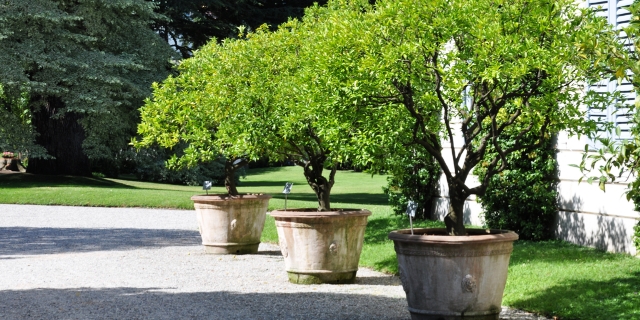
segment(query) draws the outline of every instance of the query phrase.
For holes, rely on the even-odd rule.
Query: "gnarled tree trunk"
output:
[[[327,157],[321,156],[323,157],[314,157],[310,160],[302,162],[305,177],[309,185],[316,194],[318,202],[318,211],[327,211],[331,210],[330,203],[330,193],[335,181],[335,175],[338,167],[335,164],[332,168],[328,179],[323,176],[324,162]]]
[[[37,133],[36,143],[44,147],[49,155],[54,158],[46,159],[33,158],[29,160],[27,172],[35,174],[91,176],[91,168],[89,159],[83,151],[82,144],[85,138],[85,132],[79,122],[82,116],[73,112],[69,112],[59,113],[64,104],[59,98],[53,97],[45,98],[45,104],[37,111],[33,115],[33,124]]]
[[[466,235],[466,230],[464,226],[464,207],[465,201],[467,197],[465,193],[458,190],[459,186],[454,182],[448,183],[449,187],[449,199],[450,201],[448,214],[445,216],[444,220],[447,231],[450,235]]]
[[[235,174],[237,170],[244,166],[248,164],[248,160],[241,158],[230,158],[232,159],[227,158],[225,162],[225,187],[229,195],[234,196],[239,195],[236,184],[236,179]]]

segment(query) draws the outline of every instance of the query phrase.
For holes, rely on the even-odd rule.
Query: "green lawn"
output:
[[[503,304],[514,307],[564,319],[640,319],[640,260],[627,255],[611,254],[558,241],[536,243],[519,241],[514,246]],[[117,179],[104,179],[68,177],[35,176],[23,174],[2,174],[0,178],[0,203],[7,203],[133,207],[146,207],[192,209],[191,195],[204,193],[200,187],[179,186]],[[397,273],[397,262],[392,242],[386,239],[389,231],[409,227],[409,222],[405,216],[396,216],[392,212],[381,189],[386,182],[385,176],[345,171],[340,171],[336,176],[336,183],[332,192],[332,207],[337,208],[365,208],[373,211],[368,223],[360,264],[383,272]],[[287,207],[316,207],[316,198],[297,166],[250,170],[248,175],[239,186],[240,192],[265,193],[274,195],[269,205],[270,210],[284,207],[284,196],[281,192],[286,181],[294,183]],[[268,216],[262,241],[276,243],[277,239],[274,220]],[[422,221],[415,223],[417,227],[443,226],[441,222]],[[223,187],[216,187],[211,192],[224,192]]]

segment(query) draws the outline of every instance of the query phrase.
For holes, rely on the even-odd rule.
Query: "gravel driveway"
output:
[[[361,268],[355,285],[295,285],[288,282],[283,260],[277,245],[261,244],[259,253],[254,255],[205,255],[201,245],[194,211],[145,209],[15,205],[0,205],[0,319],[410,319],[404,294],[398,278]],[[535,319],[527,316],[513,318],[505,315],[505,319]]]

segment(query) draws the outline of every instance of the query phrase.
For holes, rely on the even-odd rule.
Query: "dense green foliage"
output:
[[[530,150],[524,150],[510,154],[507,158],[509,168],[491,178],[486,193],[478,199],[483,208],[484,219],[486,226],[492,228],[512,230],[518,233],[520,239],[537,241],[551,239],[553,235],[553,225],[557,210],[557,166],[552,139],[547,138],[540,147]],[[485,172],[483,164],[497,156],[495,150],[491,150],[485,156],[488,160],[476,168],[475,173],[483,180]],[[503,148],[508,148],[505,144],[512,143],[508,140],[503,143]],[[534,135],[531,139],[538,139]]]
[[[137,116],[136,109],[150,92],[149,84],[167,76],[169,69],[169,60],[173,55],[169,46],[151,29],[150,24],[161,17],[154,13],[152,4],[143,0],[124,0],[115,2],[103,0],[71,1],[40,0],[17,0],[0,3],[0,84],[3,88],[4,98],[0,107],[0,116],[12,122],[2,124],[13,127],[18,119],[9,115],[16,113],[14,102],[20,99],[29,106],[21,111],[32,119],[21,124],[33,128],[36,140],[54,158],[43,162],[31,158],[30,169],[41,167],[45,171],[70,171],[85,175],[89,164],[83,158],[110,158],[126,144],[135,127]],[[4,141],[4,145],[25,145],[19,142]],[[2,141],[13,136],[1,136]],[[31,152],[34,157],[39,153]]]
[[[407,149],[405,154],[396,154],[392,155],[388,158],[390,163],[387,172],[390,176],[388,178],[387,186],[383,187],[383,192],[388,195],[390,204],[395,214],[405,214],[409,200],[417,203],[416,218],[423,219],[431,218],[430,213],[434,196],[438,195],[438,183],[440,176],[440,168],[432,157],[418,154],[422,150],[418,149]],[[422,162],[424,159],[428,159],[426,163]]]
[[[327,0],[314,1],[310,0],[292,0],[288,1],[268,0],[146,0],[152,2],[157,6],[155,11],[169,18],[155,21],[153,28],[176,50],[180,52],[184,59],[192,56],[193,51],[198,49],[211,40],[216,39],[220,41],[227,38],[235,38],[241,28],[249,30],[255,29],[264,24],[268,24],[274,29],[280,24],[294,17],[300,18],[304,12],[304,8],[310,6],[315,2],[323,5]]]
[[[28,103],[29,99],[27,92],[13,96],[9,96],[5,94],[2,86],[0,83],[0,150],[8,150],[11,152],[24,152],[24,156],[46,157],[46,151],[43,147],[35,144],[35,133],[32,129],[31,122],[31,115]]]

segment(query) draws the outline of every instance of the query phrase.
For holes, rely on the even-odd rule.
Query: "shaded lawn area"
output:
[[[514,247],[503,304],[509,306],[563,319],[640,319],[640,260],[626,255],[607,253],[558,241],[538,242],[517,241]],[[77,177],[36,176],[24,174],[0,174],[0,203],[89,206],[173,208],[192,210],[193,206],[190,196],[204,193],[200,186],[184,186],[142,182],[122,179],[104,179]],[[337,208],[366,208],[373,212],[368,221],[360,264],[380,271],[397,274],[397,261],[392,242],[386,238],[390,231],[409,227],[408,217],[394,215],[381,188],[386,182],[385,176],[339,170],[332,194],[332,207]],[[288,197],[288,208],[317,206],[317,201],[298,166],[249,170],[247,177],[239,185],[240,192],[267,193],[273,196],[269,205],[269,210],[284,208],[284,196],[282,192],[285,182],[294,182],[292,193]],[[278,243],[274,219],[268,216],[262,238],[264,242]],[[443,227],[443,222],[425,221],[416,221],[414,227]],[[210,193],[225,193],[223,187],[217,186]]]

